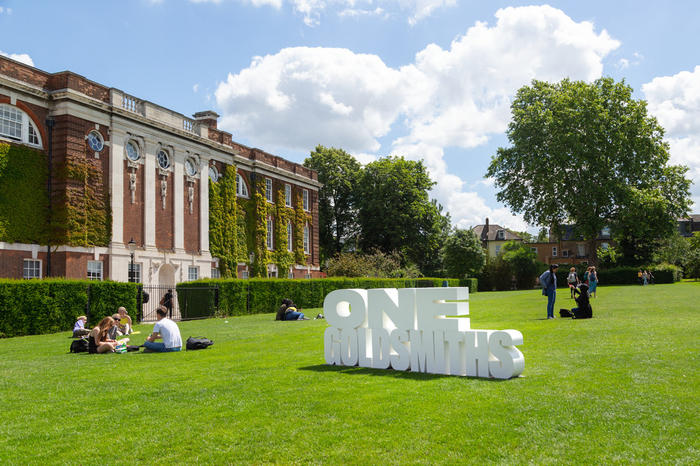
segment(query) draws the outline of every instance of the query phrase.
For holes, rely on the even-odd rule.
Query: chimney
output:
[[[489,220],[487,217],[485,220],[485,226],[482,231],[481,235],[481,239],[482,241],[486,241],[488,240],[489,226]]]
[[[213,111],[209,110],[208,111],[196,112],[193,116],[196,121],[212,129],[217,129],[217,120],[220,115]]]

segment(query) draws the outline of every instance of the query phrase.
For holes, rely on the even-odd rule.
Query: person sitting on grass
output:
[[[293,320],[309,320],[309,318],[305,317],[303,313],[296,309],[296,305],[289,299],[283,299],[282,304],[278,311],[276,315],[276,320],[292,321]]]
[[[109,331],[117,324],[111,316],[107,316],[102,319],[97,326],[93,328],[88,337],[88,352],[93,354],[98,353],[102,354],[103,353],[114,352],[117,342],[115,339],[109,338]]]
[[[156,310],[158,320],[154,326],[152,334],[148,337],[143,346],[146,348],[146,352],[173,352],[180,351],[182,346],[182,341],[179,329],[176,323],[167,317],[168,311],[164,306],[160,306]],[[156,342],[157,339],[162,339],[162,342]]]
[[[123,335],[127,335],[131,334],[133,330],[132,327],[132,320],[124,306],[118,308],[119,321],[117,323],[119,330]]]
[[[73,338],[80,338],[85,336],[89,334],[91,330],[85,329],[85,325],[87,321],[87,317],[83,315],[78,317],[76,322],[74,325],[73,334]]]
[[[581,283],[574,291],[577,306],[569,311],[566,309],[561,309],[559,314],[563,317],[571,317],[575,319],[585,319],[592,318],[592,308],[590,302],[588,285]]]

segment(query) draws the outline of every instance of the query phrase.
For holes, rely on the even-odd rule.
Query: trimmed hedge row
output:
[[[94,325],[105,316],[114,314],[119,306],[124,306],[132,316],[137,316],[137,299],[138,285],[131,283],[103,282],[83,280],[48,279],[44,280],[0,280],[0,338],[51,333],[71,330],[79,315],[88,315],[88,325]]]
[[[597,270],[597,273],[600,285],[616,285],[639,284],[638,279],[638,272],[641,268],[628,266]],[[644,267],[641,269],[650,270],[654,276],[654,283],[658,284],[678,282],[682,277],[682,273],[680,268],[669,264],[661,264],[656,266]],[[564,289],[568,286],[567,279],[571,265],[565,264],[559,264],[559,268],[557,274],[557,286]],[[576,265],[576,268],[579,279],[583,279],[587,266]]]
[[[185,288],[219,286],[219,305],[218,316],[229,316],[276,312],[283,298],[291,298],[299,308],[305,309],[322,307],[326,294],[338,289],[358,288],[362,289],[377,288],[404,288],[441,287],[445,281],[449,287],[465,286],[474,292],[477,288],[476,278],[464,279],[420,278],[416,279],[349,278],[327,278],[323,279],[294,280],[290,279],[206,279],[178,284],[177,289]],[[178,296],[184,296],[188,293],[178,293]],[[215,315],[213,306],[210,315]]]

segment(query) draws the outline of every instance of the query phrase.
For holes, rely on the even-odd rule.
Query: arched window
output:
[[[289,221],[287,224],[287,250],[291,252],[293,249],[293,238],[292,227],[292,223]]]
[[[236,178],[236,194],[241,197],[248,198],[249,194],[247,186],[243,178],[240,174],[237,173]]]
[[[304,227],[303,234],[303,245],[305,254],[309,254],[310,249],[309,246],[309,226],[307,222]]]
[[[42,147],[42,143],[40,134],[31,118],[23,111],[16,107],[5,104],[0,104],[0,137],[3,137],[33,146]]]

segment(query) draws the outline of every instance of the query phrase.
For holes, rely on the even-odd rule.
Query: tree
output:
[[[690,255],[690,240],[684,237],[676,230],[675,233],[664,240],[662,242],[660,246],[654,253],[652,260],[653,263],[667,263],[682,267],[684,268],[686,260]]]
[[[646,101],[632,99],[632,89],[623,82],[617,83],[612,78],[602,78],[590,83],[566,80],[553,84],[537,80],[519,90],[511,106],[512,118],[506,133],[512,147],[498,149],[485,176],[494,177],[499,190],[497,198],[517,213],[522,213],[527,223],[550,226],[556,232],[564,222],[574,222],[577,232],[589,242],[589,251],[596,251],[595,239],[606,225],[630,235],[635,231],[634,222],[644,223],[641,234],[647,237],[668,234],[667,225],[676,218],[685,214],[689,206],[689,182],[685,177],[687,167],[669,166],[668,144],[663,141],[664,131],[655,118],[647,114]],[[655,214],[648,221],[634,209],[643,205]],[[659,223],[665,226],[658,229],[652,228]],[[597,262],[595,254],[591,262]]]
[[[448,276],[458,278],[473,277],[480,273],[484,263],[485,257],[485,253],[480,240],[472,230],[455,229],[447,238],[442,249],[443,264]]]
[[[440,249],[449,232],[450,221],[448,216],[442,216],[442,208],[437,202],[429,200],[428,191],[434,184],[421,161],[410,161],[400,157],[387,157],[368,164],[362,172],[361,180],[358,190],[359,223],[361,232],[359,243],[363,250],[379,249],[384,252],[400,251],[406,255],[407,259],[416,264],[424,275],[433,275],[439,273],[441,268]]]
[[[693,278],[697,279],[700,278],[700,232],[695,232],[693,236],[689,240],[689,252],[688,257],[686,260],[684,272],[688,278]]]
[[[323,185],[319,191],[319,240],[322,258],[330,258],[343,251],[345,245],[353,240],[358,232],[356,202],[356,193],[361,170],[361,166],[354,157],[341,149],[329,148],[319,145],[304,162],[304,166],[317,171],[319,180]]]
[[[549,235],[548,231],[546,227],[542,227],[539,231],[536,240],[536,242],[542,243],[546,243],[549,242]]]
[[[508,241],[502,247],[500,253],[504,262],[508,264],[512,273],[516,280],[516,285],[518,289],[529,289],[533,287],[537,273],[537,254],[528,246],[519,241]]]

